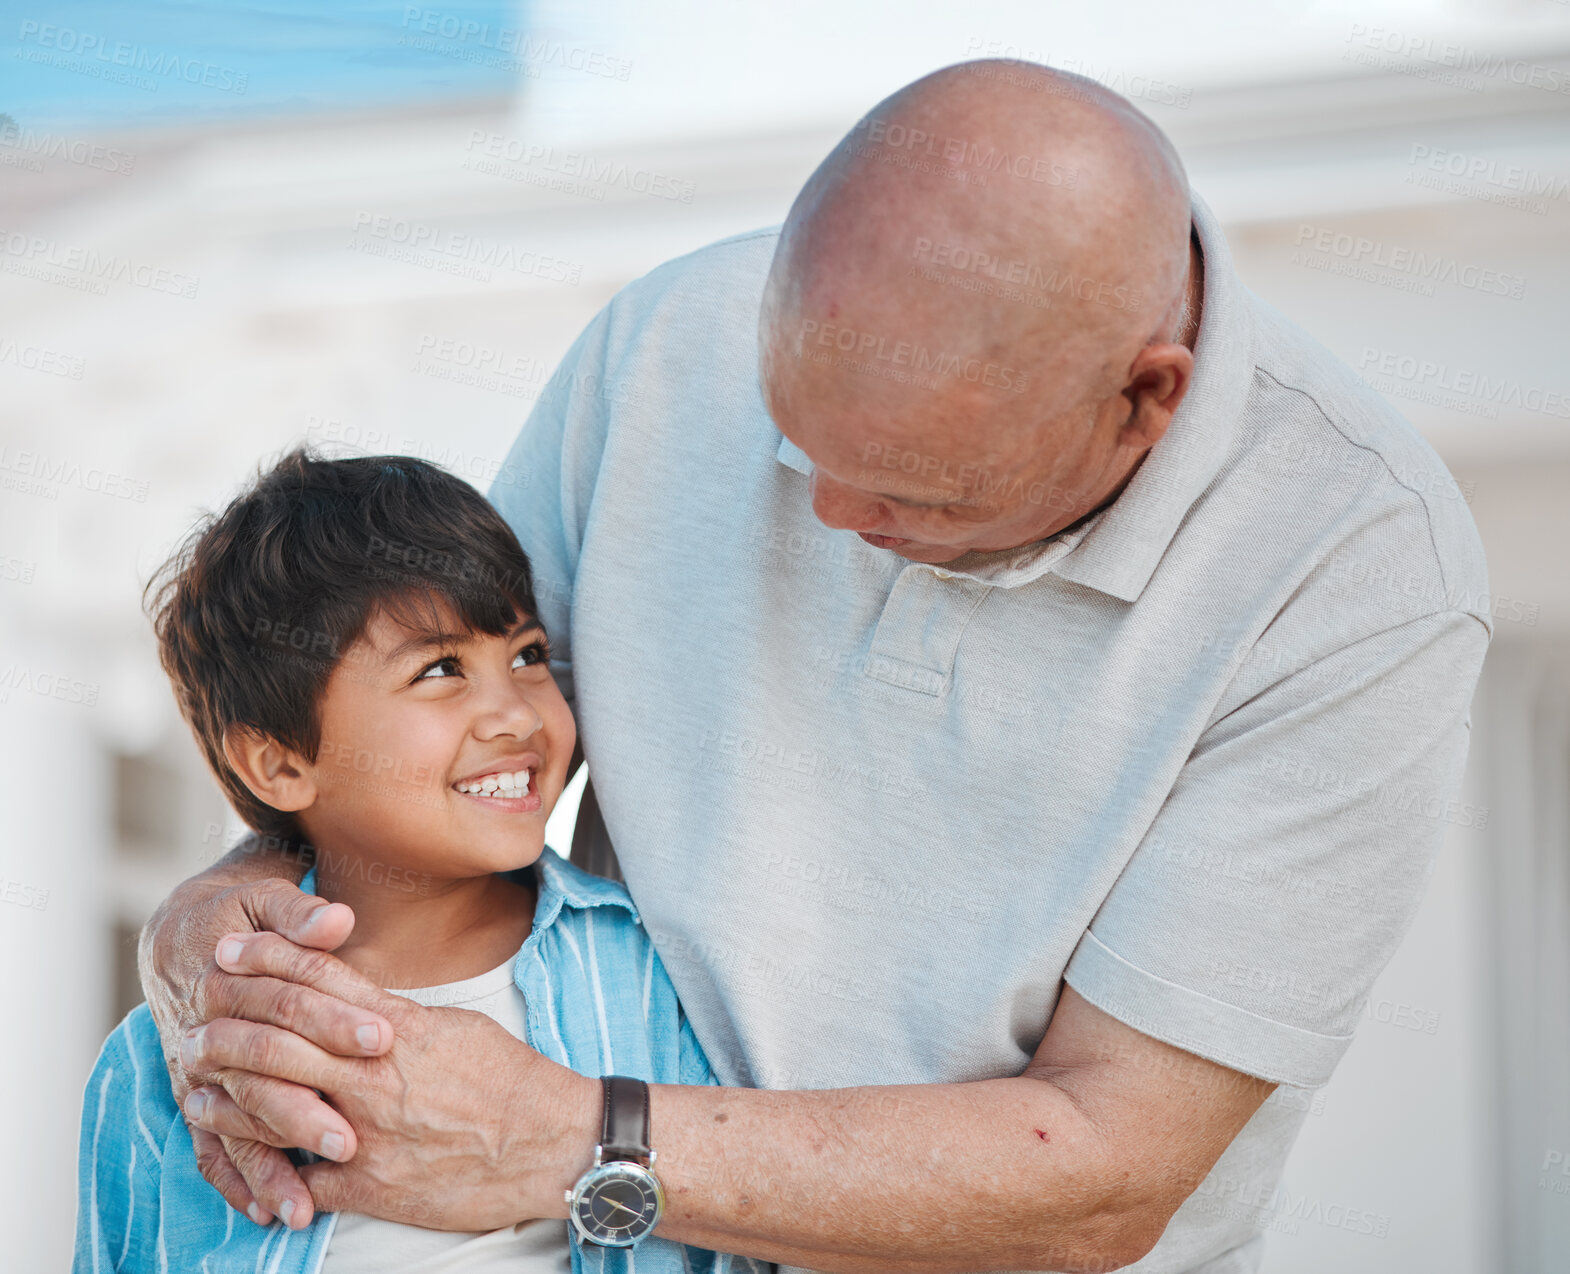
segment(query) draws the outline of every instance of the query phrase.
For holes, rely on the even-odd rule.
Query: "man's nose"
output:
[[[886,520],[887,510],[883,502],[859,492],[853,488],[824,477],[820,472],[814,470],[809,487],[814,515],[828,528],[874,533]]]

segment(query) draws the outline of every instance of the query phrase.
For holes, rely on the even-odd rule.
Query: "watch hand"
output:
[[[614,1200],[606,1199],[605,1202],[609,1203],[612,1207],[625,1211],[637,1218],[641,1219],[641,1212],[636,1212]]]

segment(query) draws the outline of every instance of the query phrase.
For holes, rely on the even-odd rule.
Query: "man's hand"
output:
[[[589,1166],[602,1115],[601,1083],[550,1061],[483,1014],[461,1009],[428,1008],[384,991],[332,956],[304,949],[273,933],[232,934],[218,942],[219,964],[255,984],[287,986],[300,996],[372,1011],[391,1025],[392,1047],[376,1057],[346,1057],[299,1034],[254,1020],[214,1019],[192,1038],[189,1068],[212,1077],[200,1113],[187,1112],[194,1129],[276,1146],[313,1146],[334,1130],[346,1133],[348,1162],[312,1164],[300,1170],[316,1209],[352,1211],[436,1229],[488,1230],[534,1218],[568,1216],[563,1194]],[[296,1108],[281,1100],[287,1093],[319,1089],[332,1103]],[[293,1229],[309,1223],[313,1206],[308,1199],[284,1218]]]
[[[228,883],[245,872],[261,869],[275,856],[255,853],[249,858],[230,856],[223,863],[179,887],[154,915],[142,932],[139,956],[144,993],[159,1031],[176,1099],[186,1108],[200,1171],[231,1205],[259,1224],[270,1224],[275,1213],[290,1223],[310,1214],[310,1192],[279,1146],[304,1146],[334,1160],[354,1154],[354,1133],[348,1122],[307,1087],[258,1075],[235,1081],[252,1112],[276,1135],[263,1141],[250,1133],[222,1138],[201,1129],[191,1117],[188,1093],[202,1080],[181,1060],[181,1043],[189,1031],[215,1019],[241,1018],[274,1024],[344,1058],[383,1054],[393,1043],[392,1027],[384,1017],[305,986],[272,978],[238,977],[219,968],[212,957],[223,934],[269,930],[299,945],[302,956],[332,950],[348,938],[354,919],[350,908],[302,893],[292,882],[271,877]]]

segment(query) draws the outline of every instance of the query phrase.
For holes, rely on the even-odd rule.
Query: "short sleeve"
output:
[[[1348,1046],[1372,987],[1413,920],[1448,826],[1481,826],[1487,812],[1456,799],[1469,741],[1469,707],[1489,633],[1475,616],[1447,609],[1377,633],[1290,674],[1212,724],[1193,751],[1147,834],[1114,885],[1070,961],[1064,978],[1082,997],[1140,1032],[1252,1075],[1302,1088],[1324,1085]]]
[[[105,1042],[85,1087],[79,1142],[77,1223],[73,1269],[79,1271],[150,1270],[157,1267],[162,1157],[170,1126],[179,1117],[150,1011],[142,1004],[117,1026]]]
[[[530,561],[537,607],[552,648],[551,670],[569,703],[574,703],[570,624],[578,564],[607,430],[606,349],[613,302],[600,311],[569,348],[524,425],[487,495],[509,524]]]

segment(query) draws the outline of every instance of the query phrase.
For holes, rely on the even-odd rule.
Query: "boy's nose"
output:
[[[526,694],[518,687],[510,684],[499,690],[495,701],[476,724],[476,731],[479,737],[493,737],[499,734],[509,734],[524,740],[543,727],[543,719]]]

